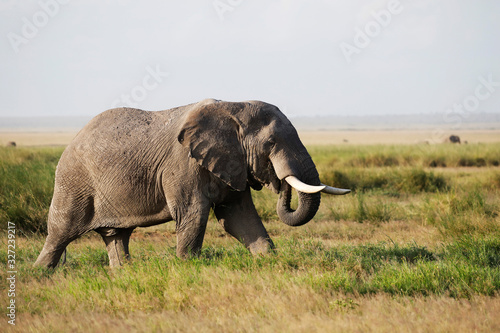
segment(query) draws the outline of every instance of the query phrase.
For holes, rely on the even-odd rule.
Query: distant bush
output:
[[[363,169],[354,169],[343,172],[336,170],[321,170],[320,174],[323,182],[338,187],[349,188],[355,191],[384,190],[389,193],[411,193],[447,191],[449,187],[444,176],[440,175],[420,169],[410,169],[396,170],[388,168],[383,170]]]
[[[427,172],[423,170],[419,169],[414,169],[400,175],[401,178],[396,186],[397,189],[401,191],[410,193],[427,192],[431,192],[446,191],[448,188],[447,183],[445,179],[442,175],[436,175],[432,172]]]
[[[400,156],[394,156],[383,154],[377,153],[372,155],[356,157],[350,160],[348,164],[350,166],[357,167],[355,166],[362,167],[389,167],[398,166],[405,161],[400,161]]]
[[[475,167],[500,166],[500,143],[493,143],[491,144],[447,145],[375,145],[343,146],[316,146],[309,149],[314,161],[320,162],[320,164],[330,164],[342,169],[353,168],[363,168],[404,167],[421,167],[425,168],[430,167]]]

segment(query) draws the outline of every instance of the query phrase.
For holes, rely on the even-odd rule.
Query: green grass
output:
[[[112,271],[106,265],[106,254],[103,247],[85,246],[69,253],[68,263],[56,270],[33,268],[31,264],[43,243],[39,240],[35,241],[35,246],[20,248],[17,255],[20,259],[18,265],[18,290],[23,290],[20,294],[18,312],[42,316],[46,311],[67,314],[94,311],[114,314],[130,311],[182,310],[187,308],[203,306],[208,297],[213,298],[214,306],[229,296],[226,288],[242,288],[241,293],[260,293],[264,291],[271,295],[294,293],[296,288],[304,289],[317,296],[341,293],[349,295],[367,295],[381,293],[397,296],[442,295],[458,298],[468,298],[478,295],[494,296],[500,289],[500,240],[496,238],[485,238],[463,237],[449,243],[439,246],[434,250],[415,244],[400,244],[389,242],[360,245],[344,245],[337,247],[326,247],[321,242],[299,239],[281,239],[277,242],[278,252],[274,255],[254,257],[239,245],[205,247],[199,257],[186,260],[175,258],[175,248],[163,248],[161,243],[133,242],[134,260],[120,269]],[[5,258],[6,246],[2,246],[0,255]],[[2,278],[1,286],[4,291],[7,283]],[[239,299],[245,295],[233,295]]]
[[[435,200],[441,200],[444,193],[454,193],[459,196],[468,188],[477,192],[479,196],[487,197],[492,192],[497,193],[500,188],[500,172],[496,166],[484,167],[479,177],[472,172],[463,171],[457,175],[447,172],[448,168],[428,168],[428,160],[440,160],[442,165],[460,167],[460,160],[480,158],[490,162],[500,158],[500,144],[483,144],[477,145],[359,146],[350,147],[338,146],[309,147],[323,182],[339,187],[349,188],[354,191],[357,203],[351,205],[348,212],[336,214],[321,212],[317,218],[352,219],[360,222],[367,221],[388,221],[401,214],[395,214],[397,201],[390,200],[391,197],[402,199],[423,194],[434,194],[424,198],[433,205]],[[63,148],[24,148],[20,149],[0,148],[0,222],[3,226],[8,221],[16,222],[19,232],[26,234],[41,232],[46,232],[46,218],[53,190],[54,173],[57,162],[62,152]],[[276,196],[266,191],[254,193],[254,198],[262,219],[268,221],[277,219],[275,208]],[[497,214],[498,206],[485,201],[490,211],[487,215],[491,217]],[[423,205],[419,215],[427,215],[426,219],[431,223],[435,218],[429,217],[427,206]],[[477,207],[478,211],[472,210],[472,214],[483,216],[482,207]],[[452,211],[447,217],[454,218]],[[457,211],[458,215],[463,216],[462,211]]]
[[[242,245],[227,235],[211,216],[201,256],[182,261],[175,256],[175,228],[173,223],[134,231],[131,242],[132,260],[122,268],[110,270],[104,244],[97,234],[88,234],[69,245],[66,265],[50,270],[32,267],[43,245],[47,214],[52,194],[55,168],[62,148],[44,148],[0,149],[0,222],[4,231],[9,220],[16,224],[17,311],[24,331],[81,331],[130,329],[148,331],[238,331],[242,327],[252,327],[251,332],[264,327],[274,327],[274,331],[294,331],[296,327],[307,327],[298,331],[311,331],[308,322],[325,329],[352,316],[367,315],[369,303],[377,312],[379,307],[398,308],[399,304],[416,304],[422,300],[441,304],[431,311],[442,314],[452,311],[455,300],[461,304],[486,297],[481,309],[495,318],[500,289],[500,169],[495,164],[499,149],[499,144],[444,146],[335,146],[310,148],[323,182],[334,186],[352,188],[354,193],[344,196],[323,196],[321,207],[313,221],[300,228],[291,228],[279,222],[275,210],[277,196],[266,190],[252,193],[256,207],[277,247],[276,252],[265,256],[252,256]],[[468,311],[448,320],[448,328],[468,318],[479,315]],[[1,233],[0,257],[7,257],[7,234]],[[0,289],[7,289],[6,270],[0,272]],[[483,324],[470,324],[469,328],[480,327],[491,319],[481,317]],[[460,161],[485,160],[473,166]],[[352,331],[361,331],[370,326],[357,326]],[[401,317],[401,313],[394,313],[391,321]],[[310,319],[300,319],[306,312]],[[7,306],[3,298],[0,307]],[[440,166],[431,166],[433,160]]]
[[[46,232],[46,219],[53,191],[55,167],[63,149],[59,148],[0,148],[0,221],[4,231],[7,221],[15,222],[19,232],[26,234],[37,232]]]

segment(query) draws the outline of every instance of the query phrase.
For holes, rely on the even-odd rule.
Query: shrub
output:
[[[407,173],[399,175],[401,178],[399,183],[397,186],[400,191],[410,193],[427,192],[431,192],[446,191],[448,187],[445,178],[441,175],[436,175],[432,172],[427,172],[423,170],[419,169],[411,170]]]
[[[362,169],[354,169],[347,172],[341,172],[337,170],[320,170],[321,177],[324,182],[339,187],[349,188],[355,191],[359,191],[382,190],[388,193],[411,193],[447,191],[449,187],[444,176],[418,169],[402,170],[395,171],[389,168],[388,169],[376,170],[370,169],[366,170]]]

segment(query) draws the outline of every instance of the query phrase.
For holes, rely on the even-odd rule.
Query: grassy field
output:
[[[235,240],[227,235],[213,218],[209,223],[201,256],[184,261],[175,258],[175,224],[171,223],[134,231],[131,242],[132,261],[121,269],[109,270],[104,244],[97,234],[89,234],[69,245],[67,263],[53,271],[31,267],[43,245],[48,207],[51,199],[55,166],[63,148],[0,148],[0,221],[2,226],[0,256],[6,259],[8,246],[7,220],[16,224],[16,326],[7,325],[5,314],[1,328],[24,332],[102,331],[111,332],[131,331],[314,332],[334,331],[357,332],[376,331],[427,332],[475,331],[486,332],[500,331],[500,166],[500,143],[486,142],[466,145],[361,145],[349,144],[308,146],[323,181],[336,186],[353,188],[353,193],[343,197],[323,197],[320,210],[313,221],[299,228],[291,228],[278,221],[275,210],[277,196],[267,191],[253,193],[257,208],[277,246],[277,253],[255,258]],[[5,270],[0,273],[2,294],[1,308],[7,313],[8,274]]]

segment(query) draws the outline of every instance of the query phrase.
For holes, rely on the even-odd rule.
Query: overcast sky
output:
[[[444,112],[458,104],[466,107],[466,112],[500,112],[500,0],[397,0],[353,1],[235,0],[169,1],[51,0],[29,1],[0,0],[0,116],[95,115],[114,106],[131,106],[149,110],[159,110],[192,103],[208,97],[231,101],[258,99],[277,105],[289,116],[310,115],[358,115],[427,113]]]

